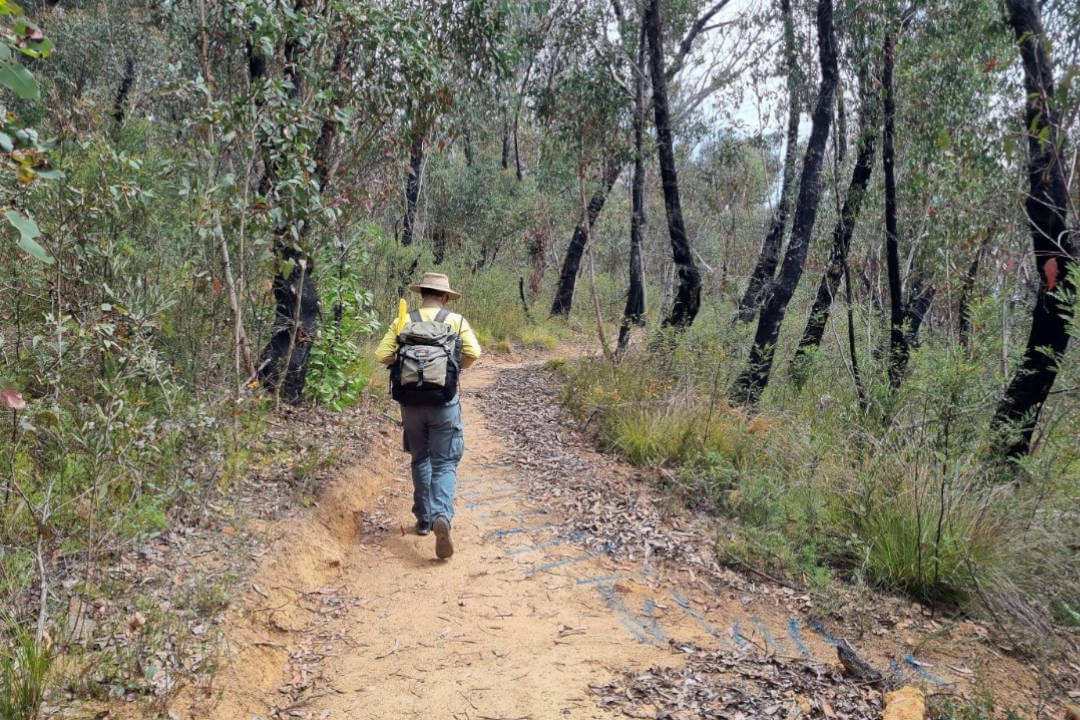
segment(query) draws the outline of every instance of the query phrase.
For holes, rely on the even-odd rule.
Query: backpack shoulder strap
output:
[[[418,309],[410,311],[409,315],[410,321],[414,323],[418,323],[422,322],[422,317],[420,311]]]
[[[450,313],[446,308],[440,308],[434,319],[435,322],[445,322]]]

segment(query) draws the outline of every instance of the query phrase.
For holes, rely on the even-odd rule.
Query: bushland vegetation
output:
[[[228,0],[71,2],[0,0],[1,188],[6,208],[0,260],[0,406],[6,420],[0,438],[0,601],[10,614],[0,666],[11,703],[3,717],[34,717],[48,687],[79,694],[137,691],[150,683],[136,661],[49,665],[53,656],[95,652],[66,622],[72,602],[122,591],[103,569],[246,472],[267,417],[287,404],[345,410],[383,387],[369,350],[411,282],[425,270],[446,271],[464,296],[458,304],[493,350],[572,343],[584,356],[563,363],[567,404],[613,448],[656,471],[678,499],[717,515],[722,559],[819,588],[840,579],[909,595],[932,606],[1057,629],[1080,624],[1080,457],[1077,334],[1077,13],[1072,4],[1026,0],[918,3],[780,0],[776,3],[432,0]],[[212,584],[197,605],[219,606],[224,590]]]

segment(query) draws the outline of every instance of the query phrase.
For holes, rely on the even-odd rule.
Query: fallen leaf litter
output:
[[[804,717],[823,717],[849,719],[881,717],[882,695],[876,688],[850,681],[833,666],[804,660],[783,660],[750,647],[738,651],[721,649],[706,650],[691,644],[672,646],[686,656],[685,667],[653,667],[643,672],[625,673],[608,684],[590,686],[600,706],[619,711],[629,717],[662,720],[688,720],[700,718],[724,718],[728,720],[771,718],[794,720]]]

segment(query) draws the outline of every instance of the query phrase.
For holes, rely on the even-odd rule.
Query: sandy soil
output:
[[[782,656],[807,655],[826,662],[836,662],[827,636],[808,627],[782,593],[760,596],[708,594],[689,572],[649,570],[617,563],[557,538],[558,518],[529,503],[514,469],[500,464],[501,442],[477,407],[476,391],[491,384],[500,369],[513,366],[513,360],[490,359],[465,375],[463,395],[467,451],[460,469],[454,532],[456,554],[448,562],[434,559],[434,536],[418,537],[412,531],[411,486],[398,432],[389,423],[365,462],[342,474],[309,514],[264,528],[271,540],[255,574],[227,615],[222,668],[211,688],[183,688],[169,708],[173,718],[244,720],[279,718],[452,718],[485,719],[604,718],[617,716],[598,707],[589,686],[626,669],[682,662],[668,639],[734,647],[749,642]],[[896,639],[883,638],[867,657],[927,684],[967,682],[961,657],[950,671],[947,658],[919,656],[920,666],[904,662],[907,652]]]

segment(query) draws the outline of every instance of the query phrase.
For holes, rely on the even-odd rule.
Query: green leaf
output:
[[[53,180],[63,179],[65,176],[62,170],[55,169],[35,169],[34,171],[37,176],[44,179]]]
[[[0,84],[12,90],[23,99],[39,99],[39,92],[33,76],[26,68],[11,62],[0,65]]]
[[[10,135],[0,130],[0,150],[7,152],[11,152],[14,148],[14,142]]]
[[[53,264],[54,260],[48,253],[36,240],[40,236],[40,232],[35,222],[30,218],[14,210],[7,210],[4,215],[7,219],[20,233],[19,246],[36,259],[45,264]]]
[[[55,47],[54,42],[47,38],[41,39],[43,40],[28,43],[27,45],[20,49],[22,53],[28,56],[36,58],[47,58]]]

